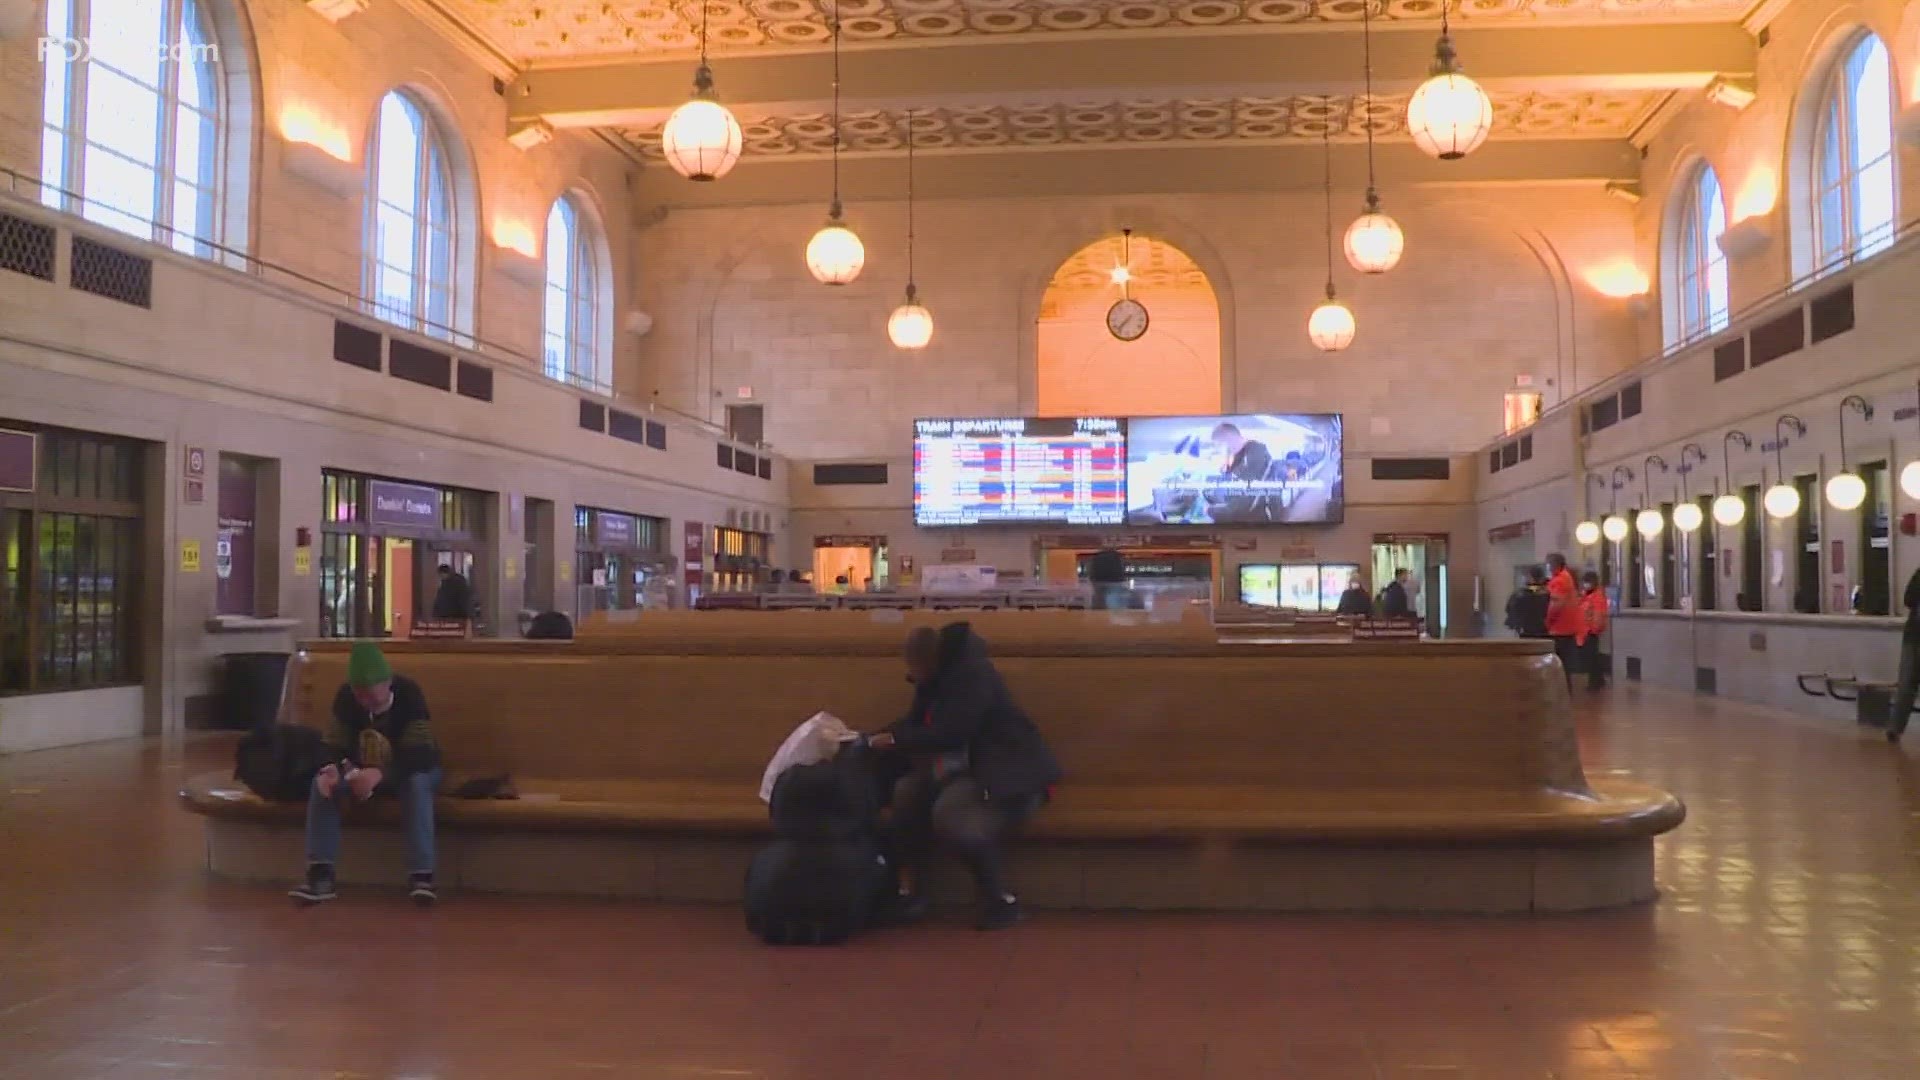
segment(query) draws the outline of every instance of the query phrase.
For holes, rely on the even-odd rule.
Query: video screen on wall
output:
[[[1343,518],[1342,419],[1338,414],[1260,414],[1233,416],[1131,419],[1127,431],[1127,525],[1245,525],[1334,523]]]
[[[1290,609],[1305,612],[1336,612],[1342,595],[1360,571],[1357,564],[1242,564],[1239,569],[1239,602],[1249,605]]]
[[[917,419],[914,444],[914,505],[916,526],[926,527],[1007,524],[1120,525],[1126,514],[1126,427],[1120,418],[1055,418]]]

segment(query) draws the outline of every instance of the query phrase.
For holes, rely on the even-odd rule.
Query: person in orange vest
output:
[[[1606,593],[1601,587],[1599,574],[1588,570],[1583,577],[1584,588],[1580,601],[1584,622],[1579,644],[1583,664],[1588,676],[1587,685],[1590,690],[1603,689],[1606,684],[1606,673],[1601,654],[1601,639],[1610,625],[1610,606]]]
[[[1547,586],[1548,601],[1547,632],[1554,642],[1554,650],[1562,665],[1569,692],[1572,687],[1572,672],[1577,663],[1580,642],[1584,639],[1585,613],[1582,607],[1578,587],[1563,555],[1557,552],[1547,555],[1546,562],[1549,576]]]

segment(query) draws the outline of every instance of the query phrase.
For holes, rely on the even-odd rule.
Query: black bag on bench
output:
[[[247,732],[237,746],[234,776],[262,799],[280,802],[306,801],[315,774],[331,760],[319,730],[298,724],[274,724]]]
[[[776,780],[769,806],[778,838],[755,855],[748,868],[745,891],[746,925],[750,932],[772,945],[828,945],[841,943],[869,924],[879,902],[891,891],[894,875],[879,845],[878,800],[869,751],[850,743],[831,761],[789,768]]]

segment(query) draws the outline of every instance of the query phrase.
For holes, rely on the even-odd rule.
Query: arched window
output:
[[[547,220],[545,243],[543,370],[548,377],[592,388],[606,389],[610,382],[604,358],[606,342],[601,331],[601,282],[602,242],[589,217],[582,213],[572,197],[562,197],[555,202]]]
[[[1669,286],[1675,291],[1669,309],[1669,344],[1684,341],[1725,328],[1728,321],[1729,290],[1726,258],[1718,243],[1726,227],[1726,210],[1722,190],[1715,172],[1710,165],[1700,164],[1679,194],[1669,256],[1673,270]]]
[[[94,221],[204,257],[212,255],[209,244],[227,244],[221,207],[222,79],[220,50],[199,0],[47,0],[42,141],[43,202]]]
[[[1895,186],[1893,142],[1893,94],[1888,52],[1879,38],[1870,32],[1860,34],[1838,57],[1826,76],[1813,118],[1812,165],[1812,269],[1818,271],[1876,252],[1892,242],[1895,225]]]
[[[429,115],[411,95],[395,90],[382,98],[370,153],[372,194],[369,204],[368,289],[376,315],[388,321],[442,338],[454,338],[456,224],[450,168],[446,149]]]

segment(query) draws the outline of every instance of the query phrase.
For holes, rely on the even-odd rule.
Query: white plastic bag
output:
[[[859,738],[844,722],[828,713],[821,712],[814,715],[795,729],[780,746],[766,768],[760,789],[760,798],[769,804],[776,781],[783,772],[794,765],[813,764],[832,759],[838,752],[840,745]]]

